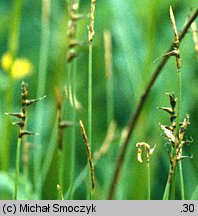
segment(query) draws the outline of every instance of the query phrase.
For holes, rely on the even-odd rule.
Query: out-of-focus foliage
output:
[[[93,42],[93,139],[92,153],[97,151],[102,144],[108,127],[106,111],[107,107],[104,50],[103,32],[108,29],[112,35],[114,113],[117,126],[115,139],[110,147],[108,153],[99,160],[95,168],[96,182],[95,199],[106,199],[114,170],[118,153],[120,149],[120,138],[122,130],[126,126],[131,114],[135,109],[137,103],[158,63],[153,61],[166,52],[172,42],[174,37],[169,16],[169,7],[171,3],[174,10],[178,31],[182,29],[187,18],[195,9],[197,5],[195,0],[181,1],[143,0],[145,1],[127,0],[123,1],[117,0],[98,0],[96,4],[95,25],[95,36]],[[151,174],[151,199],[162,199],[168,173],[169,163],[166,147],[166,140],[162,135],[159,123],[168,124],[169,120],[168,115],[156,108],[169,105],[169,99],[165,93],[174,93],[177,98],[177,72],[175,58],[170,58],[159,78],[152,89],[136,128],[125,158],[123,171],[117,188],[116,199],[146,199],[146,165],[138,163],[136,143],[143,141],[157,147],[150,160]],[[66,62],[68,14],[68,1],[62,0],[51,0],[49,56],[47,63],[46,98],[44,102],[44,121],[42,127],[42,141],[43,145],[42,160],[43,165],[47,157],[50,157],[45,180],[43,184],[41,197],[35,193],[35,186],[33,182],[33,153],[36,149],[36,142],[29,150],[29,179],[26,178],[21,168],[19,199],[57,199],[56,189],[57,181],[58,157],[52,141],[57,142],[55,137],[57,131],[52,132],[56,117],[56,109],[55,88],[64,91],[65,78],[68,72],[68,66]],[[19,79],[12,79],[12,86],[10,87],[5,66],[0,68],[0,152],[5,120],[9,123],[10,152],[8,169],[0,173],[0,199],[10,199],[13,187],[13,176],[12,171],[15,167],[15,158],[17,130],[4,115],[5,112],[20,110],[20,83],[23,78],[29,85],[30,98],[36,98],[40,51],[41,27],[41,1],[28,0],[23,3],[20,22],[19,46],[16,58],[26,58],[31,63],[32,73]],[[190,124],[187,131],[187,137],[192,137],[193,143],[184,147],[184,155],[193,154],[193,159],[183,160],[183,169],[186,199],[190,199],[198,183],[198,149],[197,118],[198,94],[197,84],[198,80],[197,61],[191,32],[189,31],[181,43],[182,83],[181,118],[182,121],[186,113],[190,114]],[[77,64],[76,97],[82,107],[77,115],[77,120],[82,119],[87,128],[87,82],[88,60],[88,35],[89,15],[78,22],[77,29],[77,38],[84,43],[78,50]],[[1,0],[0,7],[0,59],[4,58],[4,54],[8,51],[8,40],[12,20],[10,16],[14,0]],[[80,134],[80,130],[76,129],[76,163],[75,177],[77,177],[86,165],[86,153],[84,144]],[[86,199],[86,181],[82,181],[74,195],[73,199]],[[35,128],[35,107],[28,110],[28,128]],[[90,9],[90,1],[80,1],[79,13],[87,15]],[[6,92],[11,87],[12,110],[5,110],[7,101]],[[67,181],[67,174],[70,170],[65,170],[65,182]],[[67,183],[65,183],[64,193],[69,189]],[[65,134],[66,140],[69,135],[69,129]],[[29,142],[33,142],[33,138],[28,137]],[[22,187],[26,183],[27,191]],[[52,150],[50,155],[46,155]]]

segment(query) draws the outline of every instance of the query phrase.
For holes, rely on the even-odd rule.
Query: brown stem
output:
[[[128,127],[127,135],[123,142],[122,147],[118,156],[116,167],[111,184],[108,196],[108,199],[112,199],[115,192],[122,167],[127,148],[131,137],[141,113],[144,105],[149,94],[155,82],[162,70],[168,60],[170,56],[165,56],[161,61],[158,66],[154,72],[152,77],[139,101],[139,102],[135,111],[131,116],[129,120]],[[198,7],[195,12],[193,14],[188,20],[183,29],[179,34],[179,41],[181,42],[191,25],[198,15]],[[173,50],[174,46],[175,46],[175,42],[173,42],[170,47],[167,51],[167,53]]]

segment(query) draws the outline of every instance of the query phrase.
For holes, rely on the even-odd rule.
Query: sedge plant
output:
[[[14,125],[18,125],[18,137],[16,155],[16,166],[15,177],[14,196],[14,200],[17,200],[18,196],[19,175],[20,171],[20,157],[22,138],[26,135],[38,135],[35,133],[33,133],[27,130],[26,131],[27,114],[27,110],[28,106],[38,101],[39,101],[46,97],[45,96],[41,98],[30,100],[28,100],[28,85],[24,82],[22,82],[21,87],[21,98],[22,96],[21,105],[21,112],[17,113],[4,113],[7,115],[14,116],[20,119],[19,121],[15,122],[13,122]]]
[[[150,93],[152,88],[160,74],[161,74],[162,70],[166,64],[171,55],[165,55],[156,68],[142,95],[139,100],[135,109],[134,113],[132,113],[128,122],[128,128],[127,133],[122,143],[121,147],[117,160],[115,169],[110,186],[108,195],[107,199],[112,199],[114,196],[116,189],[118,185],[118,181],[121,175],[121,173],[123,166],[124,158],[127,152],[128,147],[130,143],[131,138],[134,132],[134,130],[141,115],[144,106]],[[188,31],[191,25],[197,17],[198,15],[198,9],[196,9],[188,19],[180,33],[178,33],[179,40],[180,44],[182,40]],[[175,46],[175,40],[170,46],[166,53],[172,52]]]

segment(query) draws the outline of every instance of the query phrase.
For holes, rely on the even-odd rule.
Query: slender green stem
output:
[[[89,48],[89,58],[88,75],[88,137],[90,148],[91,151],[92,143],[92,43],[90,43]],[[90,177],[89,166],[87,166],[88,172],[88,176],[87,193],[87,199],[91,199],[92,194],[91,189],[91,182]],[[86,162],[89,163],[89,162],[90,161]]]
[[[89,63],[88,80],[88,138],[90,146],[91,149],[92,139],[92,44],[90,44],[89,47]]]
[[[169,173],[166,185],[163,197],[163,200],[169,200],[169,196],[171,183],[172,179],[172,174],[169,170]]]
[[[182,89],[181,89],[182,84],[181,73],[181,69],[178,69],[178,103],[177,101],[178,105],[177,116],[176,129],[176,133],[179,134],[179,124],[181,104],[181,95]],[[179,161],[178,163],[179,167],[178,165],[179,175],[180,185],[181,195],[181,199],[183,200],[185,199],[184,192],[184,182],[183,178],[182,165],[182,161]]]
[[[179,131],[180,116],[181,102],[181,71],[182,70],[178,69],[178,92],[177,107],[177,112],[176,127],[176,134],[178,137]]]
[[[38,75],[37,96],[38,97],[39,97],[45,94],[46,79],[47,71],[47,64],[49,45],[49,30],[50,25],[49,21],[50,13],[50,1],[52,0],[42,0],[42,9],[41,30],[41,38],[40,55],[39,70]],[[41,135],[39,136],[35,136],[35,138],[34,142],[36,145],[36,149],[34,155],[34,185],[39,197],[41,194],[41,188],[39,188],[38,180],[38,178],[40,175],[41,162],[42,152],[42,146],[41,142],[42,138],[42,134],[41,132],[43,125],[43,118],[44,114],[43,103],[38,103],[36,107],[36,111],[37,115],[35,117],[35,131],[39,133]]]
[[[18,138],[17,146],[16,157],[16,166],[15,177],[15,181],[14,196],[14,200],[17,200],[18,190],[19,179],[20,165],[20,159],[21,143],[21,138]]]
[[[178,165],[179,175],[180,185],[181,195],[181,199],[184,200],[185,199],[184,186],[184,182],[182,168],[182,161],[178,161]]]
[[[148,161],[146,165],[147,165],[147,200],[150,200],[151,198],[151,190],[150,175],[150,162]]]
[[[171,200],[175,200],[175,175],[176,171],[175,169],[172,175],[171,185],[170,194],[170,198]]]

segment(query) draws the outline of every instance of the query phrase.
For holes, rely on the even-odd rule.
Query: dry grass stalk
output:
[[[84,126],[81,120],[79,122],[80,124],[81,132],[83,136],[83,137],[86,147],[87,154],[90,167],[91,176],[91,180],[92,192],[94,189],[95,184],[94,171],[94,166],[91,153],[90,147],[87,137],[86,132],[84,128]]]

